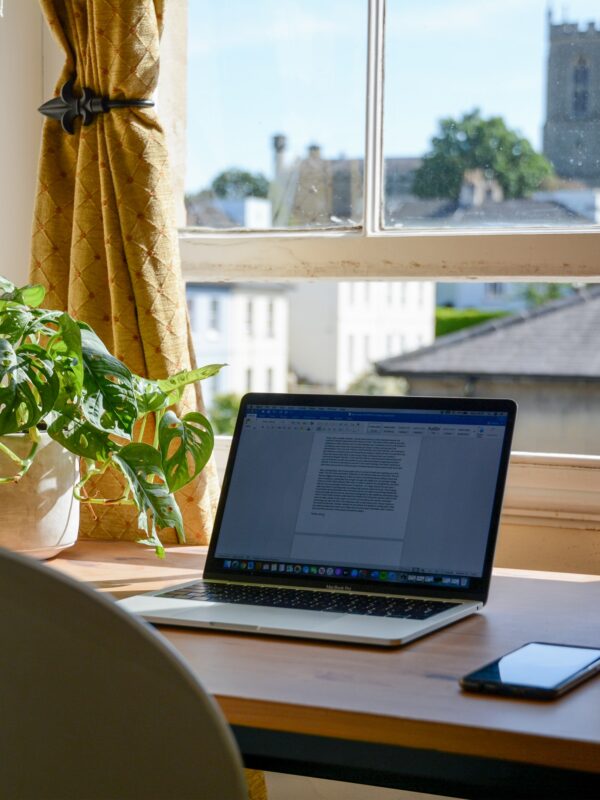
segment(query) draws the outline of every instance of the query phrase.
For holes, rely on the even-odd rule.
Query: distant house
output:
[[[248,391],[273,392],[287,392],[288,372],[288,291],[286,287],[276,284],[209,284],[189,283],[186,290],[193,338],[196,349],[202,356],[202,363],[223,363],[228,364],[221,372],[203,384],[203,395],[209,409],[216,394],[232,393],[240,395]]]
[[[300,381],[343,392],[356,378],[371,370],[374,361],[395,353],[410,351],[431,343],[434,337],[435,287],[433,282],[372,281],[340,282],[322,281],[295,284],[289,292],[290,314],[290,367]]]
[[[380,375],[401,376],[408,380],[410,395],[442,395],[495,397],[504,396],[513,398],[520,404],[514,447],[522,450],[568,452],[596,454],[600,451],[600,286],[583,289],[575,295],[530,311],[463,330],[439,339],[432,345],[412,353],[402,354],[377,362],[376,369]]]

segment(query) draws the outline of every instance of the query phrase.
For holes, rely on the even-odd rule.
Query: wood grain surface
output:
[[[167,627],[159,630],[181,654],[221,706],[231,724],[419,748],[600,773],[600,677],[595,677],[558,701],[540,702],[462,694],[457,682],[460,676],[530,640],[600,646],[600,576],[496,569],[490,599],[482,612],[401,648],[389,649]],[[151,550],[125,542],[82,542],[49,563],[57,569],[119,598],[200,576],[206,548],[188,546],[167,548],[167,558],[159,561]]]

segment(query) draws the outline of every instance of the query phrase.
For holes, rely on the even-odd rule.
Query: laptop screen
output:
[[[434,407],[423,407],[423,402],[404,398],[391,407],[371,407],[365,397],[363,406],[348,405],[341,396],[319,406],[318,399],[309,402],[252,402],[252,395],[241,409],[232,456],[210,554],[208,571],[231,575],[348,584],[408,587],[468,591],[479,588],[488,564],[490,539],[495,537],[504,477],[501,466],[507,455],[507,431],[512,429],[511,406],[499,401],[450,401],[447,408],[433,400]]]

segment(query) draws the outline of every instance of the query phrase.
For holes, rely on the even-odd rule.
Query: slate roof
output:
[[[472,228],[524,225],[592,225],[592,221],[571,211],[557,202],[532,200],[527,198],[507,200],[500,202],[488,201],[479,206],[462,207],[452,201],[444,200],[422,200],[412,197],[390,200],[386,209],[386,223],[399,226],[436,227],[474,227]]]
[[[432,345],[409,353],[379,361],[375,366],[378,374],[411,377],[499,377],[565,380],[572,379],[600,380],[600,286],[590,286],[565,299],[550,303],[538,308],[468,328],[440,338]]]

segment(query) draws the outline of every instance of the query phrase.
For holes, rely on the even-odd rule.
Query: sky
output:
[[[304,155],[309,144],[320,144],[324,157],[362,157],[364,148],[367,15],[366,0],[189,0],[187,171],[186,187],[190,192],[204,188],[224,169],[236,167],[273,176],[272,135],[285,134],[288,142],[287,159]],[[572,0],[562,3],[539,0],[387,0],[384,148],[385,156],[418,156],[427,151],[439,119],[446,116],[458,117],[478,106],[485,117],[499,115],[540,149],[545,106],[545,63],[547,56],[547,9],[550,5],[555,22],[600,23],[599,0]]]

